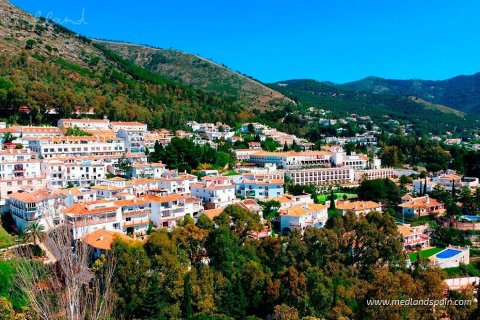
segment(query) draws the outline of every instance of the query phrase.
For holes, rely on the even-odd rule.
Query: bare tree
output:
[[[45,234],[44,245],[49,251],[46,262],[33,259],[33,255],[30,247],[21,247],[21,253],[24,258],[18,267],[18,285],[26,295],[32,308],[38,315],[40,319],[48,320],[55,319],[81,320],[85,319],[94,320],[110,319],[113,309],[113,275],[115,267],[115,258],[109,253],[99,267],[94,271],[89,268],[91,253],[90,248],[80,240],[74,241],[72,234],[72,228],[67,225],[62,225],[51,229]]]

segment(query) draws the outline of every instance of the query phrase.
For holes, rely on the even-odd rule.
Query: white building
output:
[[[113,231],[122,231],[122,215],[120,206],[115,205],[113,201],[103,200],[96,200],[98,201],[86,203],[77,203],[69,207],[64,209],[65,221],[72,229],[74,239],[77,240],[94,231],[102,229]]]
[[[213,177],[207,176],[202,178],[202,183],[194,183],[190,185],[191,195],[198,198],[202,199],[205,205],[205,208],[210,209],[225,207],[233,203],[235,199],[235,186],[233,182],[232,178],[222,176],[220,177]]]
[[[38,158],[36,153],[23,149],[8,149],[6,150],[0,150],[0,211],[6,211],[6,201],[12,193],[20,191],[32,191],[36,189],[44,189],[46,181],[41,169],[41,164],[42,160]]]
[[[348,184],[353,183],[355,178],[355,173],[353,168],[347,167],[341,167],[337,168],[318,168],[310,169],[290,170],[284,173],[295,184],[306,185],[310,184],[319,185],[325,185]]]
[[[110,121],[106,119],[60,119],[57,126],[60,130],[64,131],[68,128],[72,128],[76,127],[82,130],[108,130],[110,126]]]
[[[250,162],[263,167],[266,163],[275,164],[277,168],[290,169],[297,169],[309,167],[329,167],[332,154],[331,152],[323,151],[312,151],[296,152],[292,151],[288,152],[264,152],[262,151],[249,155],[249,162]]]
[[[281,229],[282,233],[288,233],[296,230],[303,234],[304,230],[308,227],[312,227],[319,228],[323,227],[328,219],[328,207],[324,205],[318,204],[308,204],[304,203],[304,204],[295,205],[291,207],[285,208],[279,210],[280,216],[281,225]]]
[[[16,192],[11,194],[8,201],[9,205],[9,210],[14,220],[16,225],[19,229],[23,229],[28,225],[32,223],[38,223],[44,227],[47,230],[58,224],[62,221],[61,203],[58,201],[59,196],[48,192],[44,190],[36,190],[32,192]]]
[[[125,152],[125,148],[124,141],[119,138],[107,138],[91,136],[61,136],[63,137],[41,138],[27,138],[31,150],[37,153],[46,159],[62,157],[66,158],[70,157],[89,156],[106,156],[113,155],[122,156]]]

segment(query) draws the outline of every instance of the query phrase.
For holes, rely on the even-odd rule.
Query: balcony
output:
[[[150,223],[150,219],[138,219],[140,220],[125,221],[124,223],[124,227],[129,227],[141,225],[148,225]]]

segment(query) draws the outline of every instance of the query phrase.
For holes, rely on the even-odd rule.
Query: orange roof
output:
[[[153,202],[163,203],[167,202],[176,201],[182,197],[180,194],[170,194],[172,195],[163,196],[159,196],[147,195],[143,198],[148,201]]]
[[[203,214],[209,218],[211,220],[212,220],[216,217],[220,215],[225,209],[226,208],[218,208],[216,209],[204,210]]]
[[[115,122],[111,122],[111,125],[114,126],[144,126],[145,124],[138,122],[129,122],[117,121]]]
[[[126,206],[143,205],[150,204],[151,202],[147,200],[143,199],[132,199],[130,200],[126,199],[124,200],[118,200],[114,201],[114,204],[121,207]]]
[[[324,210],[328,209],[326,205],[318,204],[299,204],[288,208],[284,208],[279,210],[279,213],[286,216],[303,216],[307,214]]]
[[[414,198],[410,201],[399,204],[398,206],[404,208],[420,209],[421,208],[429,208],[439,206],[443,206],[443,203],[433,198],[429,197],[420,197],[418,198]]]
[[[128,241],[134,241],[136,240],[117,231],[112,231],[100,229],[85,235],[82,239],[85,243],[94,248],[104,250],[110,250],[113,242],[117,237],[123,240]]]
[[[65,209],[64,212],[66,214],[80,215],[87,214],[92,214],[103,213],[112,211],[116,211],[119,207],[117,206],[101,207],[89,209],[87,205],[93,204],[91,203],[84,204],[82,203],[77,203]]]
[[[35,203],[38,201],[47,200],[45,199],[54,198],[58,196],[51,194],[44,190],[34,190],[36,191],[28,192],[17,192],[10,194],[10,198],[26,203]]]
[[[367,209],[371,209],[369,210],[380,208],[382,204],[371,201],[337,201],[336,205],[335,207],[340,210],[355,211],[361,211]]]
[[[22,131],[22,133],[32,133],[36,132],[41,133],[59,133],[59,129],[56,127],[50,127],[32,126],[23,126],[25,127],[21,127]]]

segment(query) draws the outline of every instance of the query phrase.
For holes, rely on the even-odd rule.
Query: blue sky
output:
[[[424,1],[420,0],[312,0],[278,1],[246,0],[229,1],[209,0],[200,1],[188,0],[131,1],[57,0],[12,0],[13,3],[32,13],[47,16],[64,24],[68,28],[90,37],[120,40],[195,53],[267,82],[298,78],[308,78],[338,82],[346,82],[372,75],[401,79],[417,78],[424,79],[443,79],[462,74],[471,74],[480,71],[480,1],[472,0],[455,1],[447,0]]]

